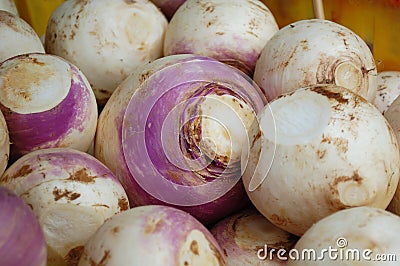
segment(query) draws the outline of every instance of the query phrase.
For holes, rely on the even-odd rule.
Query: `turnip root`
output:
[[[301,235],[314,223],[332,213],[342,209],[360,206],[369,206],[385,209],[392,199],[398,185],[400,161],[398,142],[392,128],[377,108],[356,93],[336,85],[313,85],[284,95],[271,102],[260,115],[260,132],[251,141],[250,159],[243,177],[244,184],[251,200],[259,211],[275,225],[296,235]]]
[[[170,207],[153,205],[133,208],[120,214],[116,215],[105,222],[89,240],[85,246],[83,253],[78,265],[80,266],[103,265],[111,266],[134,265],[170,266],[181,265],[205,265],[210,266],[225,265],[224,261],[221,254],[221,250],[211,233],[199,222],[188,214],[180,210]]]
[[[78,260],[85,243],[104,221],[114,215],[130,208],[125,191],[113,173],[95,158],[85,153],[72,149],[54,148],[52,149],[43,149],[26,154],[8,168],[0,180],[0,184],[12,190],[27,204],[32,208],[43,230],[48,249],[48,265],[74,265]]]

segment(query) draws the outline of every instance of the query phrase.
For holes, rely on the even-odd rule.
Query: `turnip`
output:
[[[251,200],[259,211],[275,225],[296,235],[301,235],[315,222],[332,213],[342,209],[360,206],[369,206],[385,209],[393,197],[399,180],[400,157],[398,143],[393,130],[379,110],[356,93],[336,85],[314,85],[285,94],[271,102],[259,115],[260,131],[251,141],[250,159],[243,176],[244,183]]]
[[[184,61],[196,58],[194,55],[176,55],[164,57],[156,60],[151,63],[140,66],[135,69],[131,75],[118,86],[110,98],[100,114],[98,121],[98,125],[95,139],[94,152],[95,157],[104,163],[115,173],[121,174],[124,173],[129,173],[126,163],[121,163],[125,160],[122,148],[122,129],[125,112],[131,98],[141,84],[149,77],[156,72],[169,65],[177,64],[180,61]]]
[[[160,8],[163,13],[167,18],[167,19],[171,19],[173,15],[174,15],[176,11],[186,0],[151,0],[156,6]]]
[[[400,257],[400,240],[397,234],[400,229],[400,217],[381,209],[364,206],[339,211],[321,220],[312,226],[300,239],[296,244],[293,250],[288,254],[290,257],[288,265],[319,265],[323,266],[336,265],[344,266],[363,265],[397,265]]]
[[[58,55],[68,60],[81,69],[88,79],[95,94],[99,105],[104,105],[114,90],[130,73],[136,66],[161,57],[164,35],[168,21],[152,2],[145,0],[130,1],[120,0],[92,0],[86,1],[72,0],[66,1],[55,10],[49,20],[46,31],[45,46],[47,52]]]
[[[211,57],[236,67],[249,75],[253,73],[257,59],[266,43],[278,30],[278,26],[273,15],[270,11],[261,1],[251,0],[210,0],[206,1],[186,0],[176,12],[168,25],[165,37],[164,46],[164,55],[188,53],[197,54]]]
[[[265,100],[261,92],[248,77],[234,68],[211,58],[188,55],[175,55],[159,59],[138,69],[120,85],[101,113],[99,120],[95,146],[95,156],[105,163],[120,179],[126,190],[132,206],[152,204],[165,204],[178,207],[190,213],[205,224],[214,222],[239,209],[248,201],[241,180],[241,158],[242,150],[246,145],[248,129],[255,119],[255,114],[265,106]]]
[[[254,79],[264,92],[269,101],[284,93],[292,91],[298,88],[316,84],[335,84],[349,89],[370,101],[374,99],[377,89],[377,71],[373,56],[365,42],[357,35],[347,28],[332,21],[317,19],[309,19],[295,22],[279,30],[266,44],[257,62],[254,75]]]
[[[153,205],[133,208],[120,214],[114,216],[106,221],[89,240],[85,246],[83,253],[78,265],[80,266],[103,265],[111,266],[134,265],[172,266],[179,265],[205,265],[209,266],[218,265],[225,265],[219,246],[209,231],[198,221],[188,214],[180,210],[170,207]]]
[[[19,16],[19,13],[14,1],[15,0],[0,0],[0,10],[8,11],[14,15]]]
[[[10,149],[10,142],[8,128],[4,117],[1,111],[0,114],[0,176],[3,174],[7,166],[9,161]]]
[[[24,266],[28,265],[33,266],[46,266],[46,257],[47,253],[46,246],[42,230],[34,214],[27,204],[18,197],[15,193],[4,187],[0,186],[0,221],[1,225],[0,236],[0,265],[15,266]]]
[[[43,46],[39,37],[32,27],[20,17],[4,10],[0,10],[0,40],[2,40],[0,43],[0,62],[12,57],[23,54],[28,53],[44,53],[45,51]]]
[[[223,251],[224,258],[227,264],[231,266],[243,266],[282,265],[286,265],[286,258],[280,261],[278,251],[281,250],[286,250],[287,253],[293,247],[297,240],[297,237],[275,226],[271,223],[262,215],[257,211],[253,209],[247,209],[234,215],[230,216],[219,222],[211,228],[211,232],[214,236]]]
[[[377,88],[377,92],[376,96],[372,102],[383,114],[393,102],[400,94],[400,71],[384,71],[378,73]]]
[[[83,74],[76,66],[57,56],[46,54],[26,54],[11,58],[0,64],[0,108],[6,120],[11,140],[11,159],[14,160],[31,151],[43,148],[60,147],[68,147],[87,152],[95,134],[98,114],[95,96],[87,80]]]
[[[400,97],[397,97],[390,105],[384,113],[384,117],[385,117],[390,125],[393,129],[395,133],[398,143],[400,143]],[[388,207],[388,210],[398,215],[400,215],[400,186],[398,186],[394,196]],[[391,92],[393,92],[392,89]]]
[[[96,159],[88,154],[76,150],[63,148],[54,148],[35,151],[25,155],[11,165],[0,179],[0,184],[12,190],[27,204],[32,208],[43,230],[48,249],[48,265],[74,265],[79,258],[84,244],[104,221],[114,215],[129,208],[128,200],[124,189],[111,171]]]

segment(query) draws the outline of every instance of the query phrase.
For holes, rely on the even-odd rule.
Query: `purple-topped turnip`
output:
[[[313,223],[338,210],[360,206],[369,206],[385,209],[392,199],[398,185],[400,172],[400,160],[399,147],[393,130],[387,121],[377,108],[357,94],[345,88],[332,85],[314,85],[282,95],[271,102],[259,115],[260,131],[252,141],[249,162],[242,178],[249,196],[256,208],[275,225],[296,235],[302,235]]]
[[[46,245],[43,233],[38,221],[34,214],[27,204],[23,201],[12,191],[4,187],[0,186],[0,222],[1,226],[0,233],[0,265],[9,266],[24,266],[28,265],[33,266],[46,266],[46,258],[47,254]]]
[[[242,207],[248,201],[241,180],[241,157],[244,147],[248,146],[248,129],[255,120],[256,113],[264,107],[265,99],[261,92],[247,76],[236,69],[211,58],[188,55],[175,55],[156,60],[138,69],[121,84],[100,115],[95,147],[95,155],[108,166],[121,180],[133,206],[152,204],[168,204],[182,209],[190,213],[204,223],[214,222]]]
[[[219,266],[225,265],[220,248],[218,244],[210,232],[198,221],[186,212],[170,207],[152,205],[154,206],[143,206],[134,208],[112,217],[105,222],[89,240],[85,246],[84,250],[78,265],[81,266],[104,265],[110,266],[133,265],[150,265],[155,266],[196,265]]]
[[[48,265],[62,265],[66,263],[72,265],[77,262],[85,243],[105,220],[129,208],[128,198],[123,188],[113,173],[93,156],[76,150],[63,148],[54,148],[35,151],[25,155],[11,165],[0,179],[0,184],[12,190],[27,204],[32,208],[43,230],[48,249]]]
[[[0,40],[2,40],[0,43],[0,63],[5,60],[12,57],[23,54],[30,53],[44,53],[45,50],[41,41],[39,37],[32,27],[25,21],[21,18],[16,15],[4,10],[0,10]]]
[[[295,22],[280,29],[266,44],[256,64],[254,76],[254,80],[261,88],[269,101],[284,93],[303,87],[315,84],[333,84],[344,87],[353,91],[370,101],[374,99],[377,89],[377,71],[373,55],[366,43],[356,34],[344,26],[328,20],[316,19],[309,19]]]
[[[164,44],[164,55],[180,54],[185,53],[197,54],[211,57],[236,67],[251,76],[253,73],[257,59],[266,43],[278,30],[278,26],[273,15],[270,11],[261,1],[253,0],[212,0],[204,1],[188,0],[181,5],[172,18],[167,28]]]
[[[15,159],[31,151],[44,148],[59,147],[68,147],[87,152],[94,137],[96,129],[98,112],[95,97],[87,80],[81,71],[72,64],[57,56],[46,54],[26,54],[11,58],[0,64],[0,108],[6,120],[11,140],[11,159]]]
[[[211,228],[211,232],[219,244],[223,252],[226,263],[230,266],[274,266],[285,265],[287,261],[286,257],[281,254],[284,249],[287,253],[294,246],[298,238],[295,236],[275,226],[271,223],[255,209],[247,209],[230,216],[219,222]]]
[[[45,48],[48,53],[59,55],[79,67],[87,77],[95,94],[99,105],[103,106],[117,86],[130,74],[135,67],[161,57],[164,37],[168,21],[160,10],[151,2],[147,0],[128,1],[124,0],[89,0],[85,1],[71,0],[63,3],[54,11],[47,25],[45,40]]]

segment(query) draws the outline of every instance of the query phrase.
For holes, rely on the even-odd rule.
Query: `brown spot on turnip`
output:
[[[228,256],[227,251],[224,247],[223,249],[223,252],[224,256],[228,257],[226,256]]]
[[[322,138],[321,143],[324,143],[333,144],[340,153],[346,153],[348,150],[348,140],[344,138],[339,138],[323,137],[323,140]]]
[[[317,153],[317,155],[319,159],[323,159],[324,158],[326,154],[326,150],[318,150]]]
[[[261,138],[262,132],[260,131],[258,131],[256,136],[254,138],[252,142],[251,147],[252,149],[254,146],[256,141]]]
[[[353,176],[349,177],[350,176],[342,176],[336,177],[332,183],[331,184],[332,187],[336,187],[339,183],[343,182],[347,182],[352,180],[353,181],[360,185],[362,182],[363,178],[359,176],[359,175],[356,171],[355,173],[354,171]]]
[[[205,8],[205,12],[207,12],[211,13],[215,10],[215,6],[210,3],[206,3]]]
[[[277,214],[273,214],[271,217],[271,220],[275,225],[280,226],[286,226],[291,223],[289,219],[289,218],[281,216]]]
[[[147,234],[152,234],[154,232],[162,225],[163,221],[164,220],[159,219],[155,219],[152,217],[150,217],[146,223],[144,227],[144,233]]]
[[[90,266],[106,266],[107,264],[108,259],[109,261],[111,254],[110,256],[110,251],[105,249],[104,254],[100,261],[97,264],[91,257],[90,260]]]
[[[120,232],[120,228],[117,226],[112,229],[113,234],[118,234]]]
[[[310,50],[308,44],[308,40],[305,39],[305,40],[300,41],[300,43],[302,47],[303,51],[305,51]]]
[[[118,205],[120,210],[123,211],[128,210],[129,208],[129,204],[126,198],[124,197],[122,197],[118,199]]]
[[[328,99],[332,99],[336,101],[341,104],[348,104],[349,100],[346,98],[345,98],[343,94],[339,92],[333,92],[329,90],[322,86],[317,86],[313,88],[310,89],[313,91],[328,98]]]
[[[73,40],[76,34],[77,33],[73,30],[71,30],[71,34],[69,35],[69,39],[72,40]]]
[[[193,254],[198,255],[199,255],[199,249],[197,241],[193,240],[190,245],[190,249]]]
[[[216,19],[212,19],[214,20],[210,20],[206,25],[207,28],[213,25],[214,23],[215,25]]]
[[[20,178],[18,177],[23,177],[31,173],[32,171],[32,170],[29,165],[25,165],[18,169],[18,171],[11,176],[6,175],[2,176],[1,181],[5,183],[6,183],[13,179]]]
[[[178,173],[168,170],[167,171],[167,176],[170,178],[168,179],[174,182],[174,183],[181,184],[182,179],[182,175]]]
[[[336,34],[340,37],[346,37],[346,34],[344,32],[340,31],[336,31]]]
[[[257,38],[260,37],[252,31],[247,31],[247,33]]]
[[[84,249],[84,246],[79,246],[70,250],[66,256],[64,258],[67,264],[67,266],[73,266],[77,265],[82,254]]]
[[[63,190],[63,191],[55,187],[53,191],[54,200],[57,201],[61,199],[62,198],[67,198],[67,199],[72,201],[80,197],[81,195],[81,194],[67,190],[68,189]]]
[[[70,175],[71,176],[67,179],[69,180],[76,181],[84,183],[94,183],[95,181],[96,176],[92,176],[88,175],[87,171],[89,171],[85,168],[82,168]]]
[[[46,65],[45,64],[45,63],[38,60],[38,58],[32,57],[34,58],[29,58],[32,63],[35,64],[42,66]]]
[[[146,72],[141,73],[139,77],[139,82],[142,83],[150,77],[151,73],[150,71],[146,71]]]

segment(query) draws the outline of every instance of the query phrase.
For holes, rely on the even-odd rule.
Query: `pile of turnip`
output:
[[[319,18],[302,20],[280,28],[264,0],[176,0],[172,1],[74,0],[64,1],[49,18],[43,45],[33,28],[19,16],[13,1],[0,1],[0,218],[0,265],[97,266],[153,265],[357,265],[400,262],[400,239],[396,234],[400,224],[400,70],[386,70],[378,73],[373,54],[364,40],[351,30],[335,22]],[[330,256],[333,248],[338,257]]]

